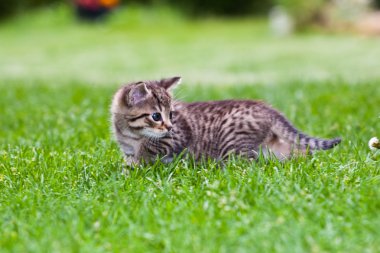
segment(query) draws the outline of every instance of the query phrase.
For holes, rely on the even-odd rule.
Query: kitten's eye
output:
[[[173,114],[171,110],[169,114],[169,119],[172,120]]]
[[[156,112],[157,113],[153,113],[152,116],[153,120],[156,121],[160,121],[162,118],[160,113]]]

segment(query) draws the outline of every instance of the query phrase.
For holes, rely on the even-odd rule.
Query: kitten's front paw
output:
[[[121,174],[127,176],[131,173],[131,171],[135,170],[135,167],[134,166],[124,165],[122,169],[122,170]]]
[[[166,156],[161,158],[161,162],[167,164],[172,162],[173,161],[173,157]]]
[[[129,172],[134,170],[137,165],[137,163],[134,158],[133,156],[125,156],[125,164],[123,166],[122,173],[126,175],[130,173]]]

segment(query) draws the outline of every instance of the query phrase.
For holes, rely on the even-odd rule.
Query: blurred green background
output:
[[[210,14],[229,16],[234,16],[251,14],[262,15],[268,11],[273,6],[277,4],[285,5],[290,9],[303,9],[304,13],[309,6],[319,7],[330,2],[335,2],[330,0],[312,0],[308,1],[296,0],[240,0],[233,1],[229,0],[212,0],[208,1],[196,0],[123,0],[122,5],[138,4],[148,6],[169,5],[179,9],[184,12],[191,15]],[[25,11],[32,8],[61,3],[71,3],[67,0],[16,0],[7,2],[3,1],[0,4],[0,13],[2,17],[10,16],[18,12]],[[380,7],[380,0],[375,0],[371,2],[373,7]],[[353,1],[348,0],[339,2],[345,2],[349,4],[356,1]],[[361,1],[359,0],[358,3],[363,2],[370,2],[368,1]]]
[[[380,77],[378,56],[380,52],[377,23],[371,22],[371,18],[377,21],[375,3],[351,0],[341,1],[327,1],[315,0],[309,1],[289,0],[267,1],[206,1],[124,1],[107,16],[96,22],[79,22],[76,17],[73,2],[61,1],[44,1],[22,1],[2,2],[1,11],[3,18],[0,28],[0,74],[3,80],[43,80],[54,83],[60,83],[76,80],[88,83],[118,84],[138,79],[159,78],[172,75],[182,75],[185,83],[221,84],[252,83],[278,84],[302,80],[306,81],[343,80],[352,83],[364,80],[376,80]]]

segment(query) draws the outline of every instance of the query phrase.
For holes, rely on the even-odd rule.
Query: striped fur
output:
[[[315,150],[323,150],[330,149],[340,143],[340,139],[325,140],[308,136],[299,131],[279,112],[262,102],[249,100],[233,100],[187,103],[172,100],[169,89],[180,81],[179,76],[158,81],[149,81],[133,83],[120,88],[114,96],[111,109],[113,130],[116,139],[129,165],[137,164],[142,161],[151,162],[160,157],[169,162],[172,157],[184,151],[188,152],[198,160],[204,158],[225,159],[232,154],[244,156],[248,158],[257,158],[260,151],[265,155],[274,155],[281,160],[297,155],[307,154]],[[153,118],[153,113],[160,113],[161,120],[157,121]]]

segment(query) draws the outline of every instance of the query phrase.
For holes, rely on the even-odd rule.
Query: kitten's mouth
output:
[[[166,137],[171,135],[172,134],[168,131],[164,132],[154,132],[144,128],[141,132],[141,133],[144,137],[151,138],[156,138],[154,139]]]

